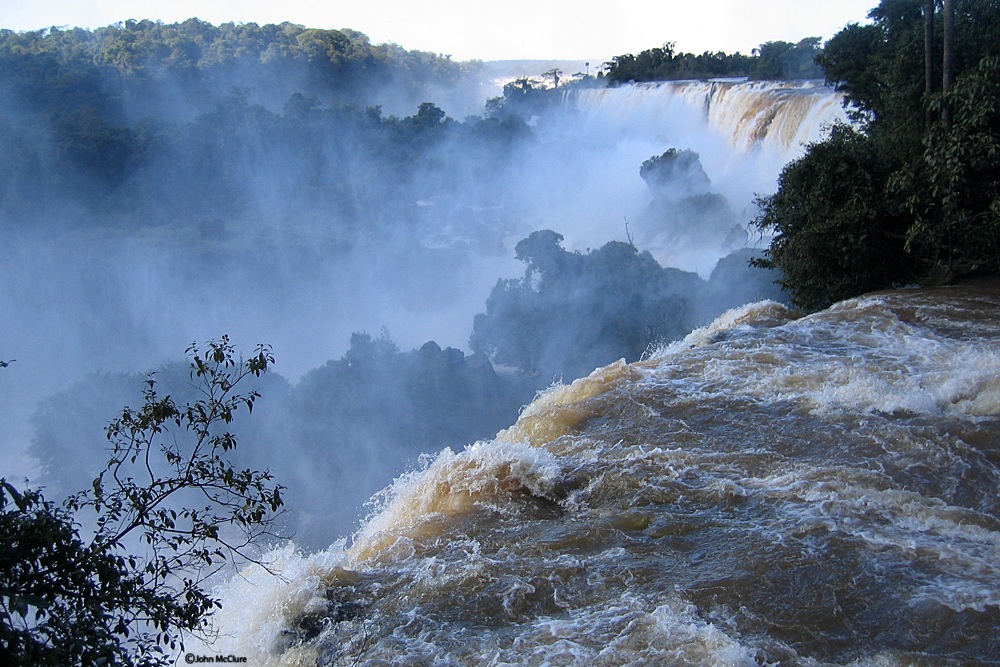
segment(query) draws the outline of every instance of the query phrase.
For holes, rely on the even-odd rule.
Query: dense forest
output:
[[[378,211],[370,217],[380,224],[407,214],[398,210],[420,195],[378,176],[390,172],[428,196],[451,183],[441,172],[461,169],[475,176],[491,172],[504,158],[503,146],[523,136],[523,127],[512,120],[479,119],[465,124],[454,122],[430,100],[446,96],[470,80],[468,67],[444,58],[387,45],[372,46],[364,35],[350,31],[312,30],[292,25],[227,24],[217,27],[192,19],[177,25],[133,21],[92,31],[54,29],[29,33],[0,32],[0,89],[4,92],[0,117],[0,142],[7,159],[0,170],[0,213],[10,222],[45,219],[48,225],[86,225],[96,215],[103,224],[152,227],[168,224],[219,228],[220,222],[244,218],[278,199],[294,218],[322,209],[341,238],[355,235],[350,225],[360,211]],[[386,102],[413,115],[397,116],[382,109]],[[459,141],[469,142],[468,151],[446,150]]]
[[[392,44],[372,45],[366,35],[352,30],[319,30],[288,23],[259,26],[253,23],[212,25],[195,18],[176,24],[133,20],[93,30],[52,28],[27,32],[0,30],[0,46],[5,84],[13,87],[33,109],[67,110],[84,104],[105,115],[122,111],[122,103],[140,104],[140,115],[162,116],[181,107],[193,112],[210,110],[233,86],[249,90],[264,104],[281,104],[294,93],[318,96],[323,103],[356,102],[377,96],[389,85],[412,91],[426,84],[449,85],[457,83],[463,73],[475,64],[459,64],[444,56],[408,50]]]
[[[884,0],[870,12],[871,25],[850,25],[829,41],[819,59],[828,79],[846,94],[856,125],[835,128],[828,139],[811,146],[805,156],[784,168],[776,194],[761,199],[762,213],[755,223],[759,231],[776,236],[758,265],[779,269],[796,305],[813,310],[867,291],[915,283],[941,283],[971,275],[1000,272],[1000,140],[995,129],[1000,126],[1000,65],[993,48],[1000,26],[1000,6],[993,1],[961,0],[946,3],[911,0]]]
[[[815,61],[822,52],[819,38],[811,37],[795,43],[780,41],[766,42],[753,51],[751,55],[706,52],[702,54],[675,52],[675,43],[669,42],[663,46],[642,51],[637,55],[627,54],[616,56],[605,65],[605,75],[611,84],[633,82],[668,80],[747,77],[756,80],[788,80],[822,78],[824,72]]]

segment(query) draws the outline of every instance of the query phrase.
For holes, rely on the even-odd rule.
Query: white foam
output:
[[[548,496],[562,477],[562,471],[555,457],[547,451],[524,443],[497,440],[476,443],[455,454],[451,449],[444,449],[422,469],[402,475],[384,491],[380,506],[355,536],[349,554],[357,562],[376,555],[399,539],[422,535],[422,530],[434,517],[459,515],[468,511],[475,505],[490,506],[502,501],[503,495],[522,491],[540,497]]]
[[[752,651],[717,626],[700,619],[696,608],[678,599],[670,600],[651,608],[628,594],[623,594],[620,599],[608,603],[571,610],[566,617],[537,619],[525,627],[508,651],[501,651],[495,658],[484,663],[495,665],[535,664],[552,665],[653,665],[740,667],[757,665]]]
[[[189,644],[185,649],[195,654],[247,656],[252,664],[266,667],[294,665],[299,657],[308,664],[313,649],[306,647],[287,653],[282,645],[283,636],[302,615],[323,609],[327,603],[323,597],[330,576],[347,562],[341,542],[323,551],[306,556],[297,551],[292,543],[264,555],[262,561],[266,566],[253,565],[245,568],[216,591],[224,606],[213,615],[212,624],[218,636],[209,646],[201,647]]]
[[[697,328],[682,339],[656,349],[650,355],[650,359],[658,359],[686,349],[707,345],[716,341],[720,334],[742,328],[748,329],[758,325],[773,325],[789,321],[794,318],[794,312],[785,306],[770,300],[766,300],[747,304],[728,310],[707,325]]]
[[[902,321],[885,302],[885,297],[871,297],[841,303],[827,311],[796,320],[778,304],[764,302],[729,311],[707,326],[690,333],[684,340],[657,351],[651,361],[660,363],[660,370],[650,373],[651,380],[683,381],[685,390],[692,393],[724,391],[727,396],[742,396],[760,401],[797,403],[817,412],[839,411],[892,413],[900,411],[937,416],[983,417],[1000,414],[1000,351],[993,341],[968,336],[961,339],[944,336],[916,319]],[[757,329],[760,324],[775,325],[763,335]]]

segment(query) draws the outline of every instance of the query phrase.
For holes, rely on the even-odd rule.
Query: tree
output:
[[[816,57],[822,53],[819,37],[810,37],[802,40],[795,44],[781,41],[773,41],[762,44],[754,52],[756,58],[750,69],[750,77],[754,79],[797,79],[820,78],[823,72],[815,62]]]
[[[942,41],[938,43],[934,4],[912,0],[884,0],[868,14],[874,22],[867,26],[850,25],[827,43],[821,61],[828,80],[846,93],[857,128],[834,130],[829,139],[812,145],[802,159],[787,165],[779,180],[778,193],[762,200],[762,214],[754,224],[763,232],[773,234],[773,241],[758,265],[779,269],[796,305],[812,310],[867,291],[911,283],[938,284],[976,273],[1000,273],[1000,147],[996,138],[999,64],[992,54],[1000,19],[1000,4],[975,0],[949,0],[944,3]],[[943,52],[941,91],[933,90],[934,55]]]
[[[711,53],[707,52],[700,55],[688,53],[676,53],[674,42],[667,42],[663,46],[643,51],[637,55],[627,54],[616,56],[609,62],[603,63],[610,84],[624,83],[630,81],[650,81],[731,76],[747,76],[752,66],[760,57],[751,57],[740,54]]]
[[[503,96],[489,99],[486,104],[486,109],[488,116],[496,118],[505,118],[513,115],[527,119],[539,113],[555,102],[555,98],[547,94],[542,82],[532,78],[522,77],[503,85]]]
[[[469,346],[500,364],[514,366],[545,385],[556,377],[577,378],[597,367],[624,357],[631,361],[638,360],[650,345],[680,338],[694,327],[692,304],[704,282],[695,274],[660,266],[652,256],[629,243],[612,241],[585,254],[562,249],[562,235],[550,230],[538,230],[519,242],[515,249],[516,257],[527,265],[522,279],[499,280],[487,300],[485,313],[476,314]]]
[[[699,154],[689,149],[670,148],[659,156],[654,156],[644,161],[640,167],[640,175],[654,195],[672,197],[707,192],[712,185],[701,163]]]
[[[774,195],[759,200],[762,213],[752,224],[763,234],[773,236],[764,258],[753,261],[757,267],[780,270],[782,277],[780,282],[789,292],[795,305],[806,310],[818,310],[838,301],[867,291],[905,282],[911,277],[911,261],[903,250],[902,240],[909,220],[893,208],[893,202],[887,193],[889,178],[896,166],[870,138],[846,126],[837,126],[828,140],[812,144],[804,156],[786,166],[779,178],[779,189]]]
[[[563,73],[561,69],[557,68],[553,68],[541,74],[544,77],[551,77],[553,81],[553,88],[558,88],[560,76]]]
[[[206,588],[206,579],[228,561],[253,558],[247,547],[268,535],[282,508],[281,486],[274,483],[269,472],[235,468],[227,458],[238,442],[225,428],[243,408],[252,412],[257,393],[236,394],[237,386],[248,376],[260,376],[274,362],[269,348],[261,345],[249,360],[236,359],[233,347],[226,336],[201,350],[191,345],[190,379],[198,387],[202,398],[182,406],[157,393],[155,377],[149,376],[141,409],[126,408],[106,429],[113,456],[89,489],[71,496],[60,507],[46,500],[38,490],[20,491],[5,480],[0,481],[0,581],[0,663],[42,665],[160,665],[173,663],[168,651],[182,647],[186,636],[208,633],[207,617],[220,604]]]
[[[955,11],[954,0],[944,0],[944,38],[942,68],[942,93],[946,95],[951,92],[954,84],[955,68],[954,64],[955,24]],[[950,124],[951,116],[950,106],[945,103],[943,111],[946,124]]]
[[[974,273],[1000,273],[1000,140],[995,129],[1000,125],[1000,111],[996,102],[1000,97],[1000,58],[988,57],[983,59],[975,70],[959,77],[950,93],[934,100],[930,109],[939,116],[924,138],[922,159],[908,165],[897,175],[896,188],[907,195],[906,208],[912,216],[912,223],[906,233],[906,249],[920,261],[922,270],[929,280],[939,282]]]
[[[925,87],[925,91],[928,96],[933,93],[934,89],[933,83],[934,77],[934,39],[935,35],[934,24],[935,15],[934,0],[923,0],[924,32]]]
[[[825,44],[823,54],[817,58],[825,73],[826,80],[846,95],[845,103],[853,120],[869,120],[884,108],[883,98],[887,95],[885,80],[876,69],[874,63],[880,62],[886,49],[883,28],[877,24],[865,25],[851,24],[837,34]]]

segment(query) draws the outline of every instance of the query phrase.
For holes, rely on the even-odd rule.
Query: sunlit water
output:
[[[461,451],[443,450],[389,486],[357,534],[321,553],[302,556],[290,548],[270,555],[279,578],[251,568],[221,591],[220,636],[212,651],[247,656],[254,665],[372,664],[443,665],[998,665],[1000,651],[1000,284],[980,283],[961,287],[893,292],[856,299],[801,319],[772,302],[744,307],[634,365],[614,364],[538,397],[511,428]]]

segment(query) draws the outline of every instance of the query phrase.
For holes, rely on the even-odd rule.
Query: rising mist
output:
[[[826,89],[769,84],[701,83],[607,87],[591,78],[523,104],[509,95],[484,106],[488,83],[480,66],[370,44],[362,34],[288,26],[212,26],[196,23],[175,31],[208,34],[197,46],[122,65],[113,47],[130,29],[147,35],[152,26],[126,26],[90,37],[71,31],[36,37],[104,44],[90,66],[25,49],[7,49],[0,107],[7,161],[0,176],[5,247],[0,304],[9,322],[0,355],[18,360],[5,370],[0,392],[7,409],[5,468],[64,494],[86,484],[105,460],[102,427],[123,404],[138,402],[144,374],[155,370],[168,390],[182,395],[187,386],[176,360],[188,344],[227,334],[241,346],[270,343],[278,360],[253,417],[242,429],[241,458],[272,469],[290,489],[291,528],[309,546],[322,546],[357,525],[366,499],[426,453],[488,437],[512,422],[537,390],[682,336],[726,308],[765,297],[780,298],[769,275],[748,269],[753,195],[772,191],[779,168],[839,113],[839,99]],[[239,35],[259,46],[211,59],[212,35]],[[679,173],[642,167],[673,150],[687,156]],[[322,58],[338,49],[363,53],[331,69]],[[657,315],[618,341],[610,331],[635,325],[637,312]],[[530,337],[549,341],[532,363],[513,363],[532,356]],[[533,252],[516,252],[530,237],[546,241]]]

